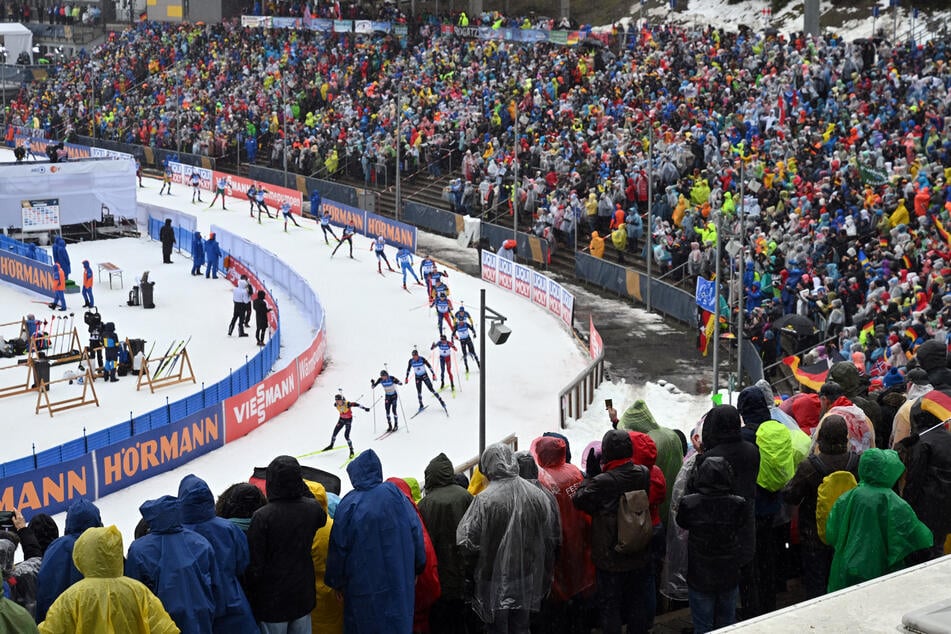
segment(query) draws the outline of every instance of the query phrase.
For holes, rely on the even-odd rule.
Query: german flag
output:
[[[800,359],[795,356],[788,356],[783,359],[783,363],[789,367],[793,375],[799,383],[806,386],[817,392],[825,382],[828,374],[828,365],[824,362],[801,368],[800,367]]]
[[[880,237],[879,242],[879,246],[884,249],[887,249],[889,246],[889,239],[884,237]]]
[[[859,341],[864,344],[869,337],[874,337],[874,321],[869,321],[866,325],[861,328],[859,335]]]
[[[951,395],[938,390],[933,390],[926,393],[921,399],[920,404],[921,410],[932,414],[940,421],[945,422],[951,419]]]
[[[904,335],[913,342],[917,340],[920,336],[917,330],[913,327],[909,327],[905,330]]]
[[[934,222],[938,232],[944,241],[947,246],[951,247],[951,235],[948,231],[944,226],[939,217],[934,216]]]

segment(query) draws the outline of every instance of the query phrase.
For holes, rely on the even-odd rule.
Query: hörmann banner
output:
[[[25,288],[50,298],[54,297],[54,266],[29,259],[8,251],[0,251],[0,280]]]
[[[81,497],[92,499],[97,498],[94,470],[94,453],[89,453],[78,458],[47,467],[8,477],[0,480],[0,509],[10,510],[16,508],[28,518],[41,511],[52,515],[66,511],[73,501]]]
[[[97,497],[104,496],[161,473],[168,471],[222,446],[224,442],[224,430],[222,424],[221,404],[217,403],[177,421],[134,436],[95,451],[97,474]]]

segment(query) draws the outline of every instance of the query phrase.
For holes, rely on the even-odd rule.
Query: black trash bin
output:
[[[34,387],[39,387],[41,380],[48,384],[50,380],[50,364],[49,360],[42,358],[33,361],[34,375]]]
[[[141,282],[141,295],[143,308],[147,309],[151,309],[155,307],[153,299],[153,294],[154,282]]]
[[[138,306],[140,303],[140,286],[133,286],[133,288],[129,291],[127,304],[130,306]]]

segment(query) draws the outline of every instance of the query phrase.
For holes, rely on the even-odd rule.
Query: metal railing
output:
[[[582,416],[594,400],[594,393],[604,379],[604,354],[603,349],[598,357],[593,360],[574,380],[559,393],[559,413],[561,429],[566,429],[569,417],[577,420]]]
[[[478,456],[470,459],[459,465],[454,466],[454,473],[465,473],[467,477],[471,480],[474,468],[478,466],[481,456]],[[498,442],[502,444],[506,444],[512,447],[513,452],[518,451],[518,439],[517,435],[513,433],[499,441]]]

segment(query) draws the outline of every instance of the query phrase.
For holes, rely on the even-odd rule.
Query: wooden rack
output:
[[[26,370],[26,376],[24,381],[10,386],[0,387],[0,398],[19,395],[34,391],[36,388],[34,381],[33,366],[33,356],[28,356],[25,363],[15,363],[0,367],[0,371],[7,370],[12,370],[18,368],[22,368]]]
[[[94,379],[87,352],[83,349],[79,356],[84,370],[83,391],[81,396],[68,397],[57,401],[50,399],[48,386],[58,383],[75,380],[75,378],[63,378],[50,381],[40,380],[37,387],[38,393],[35,413],[39,414],[41,409],[46,408],[52,418],[54,413],[79,407],[93,403],[98,407],[100,404],[94,386]]]
[[[186,382],[197,383],[186,347],[176,353],[154,358],[146,358],[142,362],[137,384],[137,391],[147,384],[152,393],[161,388]],[[154,376],[150,364],[158,362],[160,366],[166,359],[170,365],[177,364],[177,372],[167,374],[163,369],[163,376]]]

